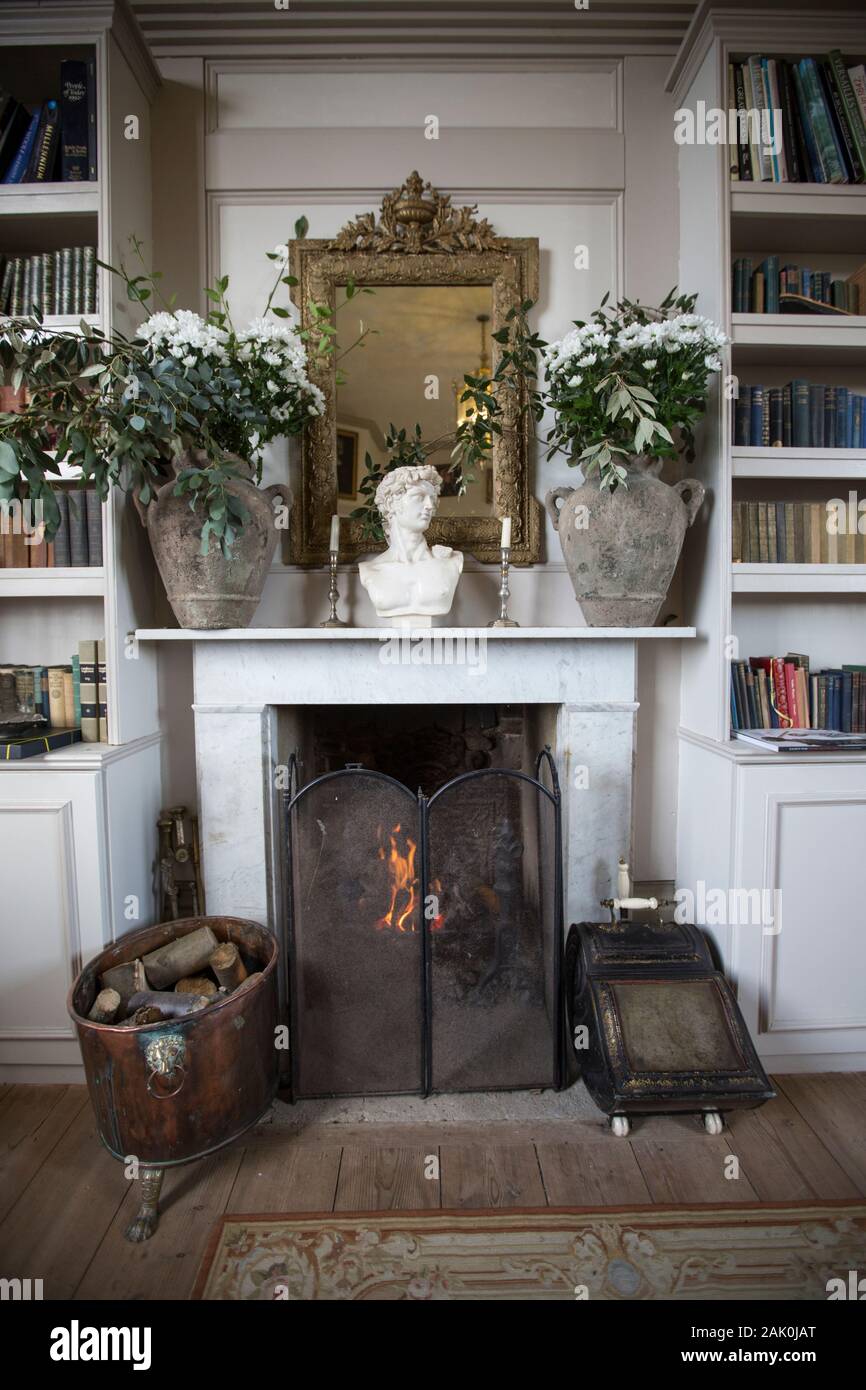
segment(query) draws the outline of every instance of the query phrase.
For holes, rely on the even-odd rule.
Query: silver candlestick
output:
[[[329,570],[330,574],[329,593],[330,612],[329,618],[318,625],[323,628],[342,628],[350,625],[338,618],[336,609],[339,596],[337,581],[338,551],[331,551],[329,558]]]
[[[498,618],[488,623],[488,627],[499,628],[519,627],[519,622],[508,617],[507,608],[510,594],[508,578],[509,574],[509,566],[510,548],[501,548],[500,585],[499,593],[500,601],[500,613]]]

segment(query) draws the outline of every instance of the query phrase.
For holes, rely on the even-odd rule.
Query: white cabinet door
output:
[[[97,777],[68,774],[34,781],[33,773],[4,770],[0,783],[0,842],[2,846],[4,892],[0,898],[0,930],[3,942],[3,968],[0,983],[0,1065],[78,1066],[77,1036],[64,1004],[68,990],[83,961],[103,945],[105,925],[105,879],[97,794]]]
[[[762,1056],[779,1059],[809,1056],[817,1067],[830,1064],[831,1055],[866,1053],[866,780],[861,767],[820,764],[802,767],[761,767],[741,769],[736,886],[769,890],[775,900],[763,923],[736,926],[732,963],[741,1004]]]

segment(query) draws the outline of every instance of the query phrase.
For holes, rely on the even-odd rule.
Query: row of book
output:
[[[10,93],[0,88],[0,182],[7,184],[61,181],[66,182],[92,181],[97,179],[97,130],[95,60],[68,59],[61,62],[59,77],[59,98],[51,97],[34,108],[19,101]]]
[[[77,654],[72,655],[68,664],[47,665],[0,664],[0,708],[8,713],[13,707],[19,714],[33,716],[36,734],[44,734],[78,729],[82,742],[106,742],[108,711],[105,642],[101,639],[79,641]]]
[[[830,271],[819,271],[791,264],[780,267],[779,256],[767,256],[755,269],[751,257],[741,257],[734,260],[732,270],[732,307],[734,313],[835,313],[855,315],[866,311],[866,267],[861,267],[852,277],[834,277]]]
[[[753,447],[866,448],[866,398],[843,386],[833,386],[797,379],[784,386],[748,385],[740,383],[733,405],[734,445]]]
[[[98,567],[103,565],[103,540],[101,503],[96,489],[76,489],[58,490],[54,494],[60,511],[60,524],[52,541],[46,541],[43,525],[20,504],[0,503],[0,568]]]
[[[28,255],[6,255],[0,259],[0,313],[15,316],[27,315],[37,310],[43,315],[72,315],[95,314],[97,310],[96,248],[92,246],[79,246]]]
[[[848,65],[838,49],[822,57],[807,57],[795,62],[755,55],[728,65],[728,100],[731,110],[738,113],[736,151],[732,146],[731,178],[747,181],[836,184],[866,182],[866,69],[862,63]]]
[[[809,658],[802,654],[789,653],[783,657],[754,657],[733,662],[731,673],[731,717],[733,730],[790,728],[835,730],[846,733],[866,733],[866,666],[848,664],[811,673]]]
[[[866,564],[866,534],[861,534],[859,527],[861,517],[855,496],[854,503],[839,498],[835,503],[792,501],[734,501],[732,513],[732,562],[737,563],[798,564]]]

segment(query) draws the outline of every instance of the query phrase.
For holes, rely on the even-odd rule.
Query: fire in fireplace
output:
[[[295,1097],[431,1092],[559,1086],[562,1080],[562,1022],[559,983],[562,931],[560,795],[553,761],[547,749],[538,757],[534,776],[516,769],[489,767],[458,774],[427,797],[381,771],[354,764],[327,773],[286,794],[287,947],[292,1087]]]

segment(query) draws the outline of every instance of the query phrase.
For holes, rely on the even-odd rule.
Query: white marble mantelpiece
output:
[[[282,919],[277,770],[288,751],[277,748],[277,709],[291,706],[389,704],[525,704],[555,707],[554,750],[562,792],[567,921],[596,917],[599,898],[611,894],[618,857],[631,852],[638,649],[641,640],[694,638],[692,628],[610,629],[589,628],[437,629],[400,632],[390,629],[261,629],[225,631],[139,630],[137,640],[193,642],[196,755],[203,868],[208,912],[252,918],[276,928]]]

